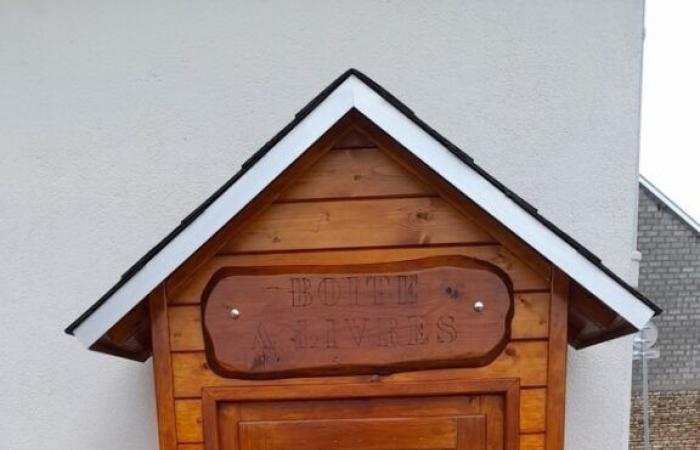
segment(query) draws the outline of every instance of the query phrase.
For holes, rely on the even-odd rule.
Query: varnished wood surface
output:
[[[178,444],[177,449],[178,450],[205,450],[204,444],[202,443],[196,443],[194,444]]]
[[[368,197],[431,196],[436,195],[430,188],[377,148],[356,148],[358,149],[335,150],[328,153],[307,171],[300,175],[288,189],[279,197],[280,201]]]
[[[466,415],[453,418],[373,418],[290,420],[257,422],[244,422],[239,425],[240,439],[240,446],[231,446],[231,450],[284,450],[293,449],[316,450],[393,450],[397,448],[409,450],[451,449],[468,450],[485,450],[485,433],[486,423],[484,415]]]
[[[164,288],[161,284],[149,297],[149,308],[153,356],[154,380],[157,404],[158,427],[160,450],[176,450],[176,436],[177,432],[174,407],[173,376],[173,371],[170,347],[168,315],[167,310],[168,306]]]
[[[509,343],[504,351],[490,365],[479,368],[455,369],[441,369],[429,371],[398,373],[385,378],[397,382],[413,380],[429,380],[444,377],[457,377],[482,379],[518,376],[522,386],[541,387],[546,386],[547,366],[547,341],[521,341]],[[213,386],[255,385],[255,381],[229,379],[218,376],[209,369],[203,352],[189,352],[185,353],[174,353],[172,357],[174,373],[174,390],[176,398],[199,398],[202,387]],[[327,382],[342,382],[344,377],[334,377]],[[300,379],[299,383],[308,383],[314,380]],[[277,380],[278,383],[289,383],[289,380]]]
[[[358,250],[346,249],[335,251],[306,251],[265,254],[239,254],[213,257],[201,265],[200,269],[186,278],[171,282],[166,285],[170,304],[199,304],[203,290],[215,272],[223,267],[237,267],[295,265],[301,264],[310,265],[367,264],[382,262],[403,261],[434,256],[461,255],[493,264],[505,272],[510,279],[515,293],[530,291],[549,292],[551,288],[549,278],[541,276],[514,256],[510,251],[499,245],[476,245],[472,246],[456,245],[371,249]]]
[[[317,141],[313,144],[279,176],[250,202],[220,230],[168,277],[165,282],[166,286],[179,285],[181,280],[187,278],[198,271],[201,266],[208,261],[237,233],[248,225],[282,194],[298,176],[310,168],[336,145],[353,135],[363,135],[356,130],[353,124],[358,118],[355,113],[344,116],[337,122]]]
[[[458,255],[450,255],[397,262],[354,265],[320,266],[228,267],[217,272],[205,290],[202,308],[204,334],[209,365],[218,375],[235,378],[279,378],[295,376],[345,375],[368,373],[385,373],[421,369],[484,366],[499,354],[508,339],[513,309],[512,288],[506,275],[494,266]],[[229,314],[233,307],[241,314],[233,320]],[[474,310],[476,302],[482,302],[484,310]]]
[[[547,338],[549,331],[549,308],[550,296],[549,292],[533,292],[529,293],[518,293],[515,297],[515,312],[514,319],[512,323],[511,336],[512,339],[528,339]]]
[[[520,446],[519,450],[545,450],[546,446],[544,434],[522,434],[520,437]]]
[[[546,429],[546,396],[547,390],[543,388],[538,388],[534,389],[522,389],[520,396],[520,432],[529,433],[544,432]]]
[[[565,401],[567,356],[567,317],[569,294],[569,278],[560,270],[554,269],[552,279],[552,294],[550,310],[550,325],[549,346],[551,350],[549,355],[547,379],[548,388],[547,403],[547,424],[546,446],[548,450],[560,450],[564,448]]]
[[[269,443],[273,443],[272,449],[293,448],[330,448],[365,449],[414,448],[418,449],[435,448],[420,443],[435,433],[427,433],[432,428],[437,434],[431,438],[440,440],[439,448],[478,450],[513,450],[517,448],[519,436],[512,431],[511,423],[518,424],[518,386],[516,380],[494,380],[474,381],[463,380],[455,382],[414,383],[398,384],[372,383],[330,385],[268,386],[255,390],[235,388],[213,388],[204,390],[206,416],[217,410],[221,417],[219,421],[206,421],[206,435],[219,438],[214,442],[207,441],[207,450],[239,450],[245,448],[264,448]],[[415,429],[423,429],[422,437],[411,432],[408,426],[398,427],[396,422],[413,418]],[[479,430],[458,422],[471,416],[476,421],[484,420]],[[244,430],[235,424],[266,424],[261,429],[254,431]],[[326,447],[315,447],[315,442],[324,442]],[[308,427],[308,421],[314,421],[317,427]],[[369,440],[359,436],[364,429]],[[211,429],[221,427],[221,433]],[[401,440],[402,445],[390,445]],[[265,443],[265,434],[270,440]],[[314,435],[317,439],[307,440]],[[414,438],[405,440],[409,435]]]
[[[380,246],[408,246],[451,243],[495,243],[494,238],[460,214],[439,197],[418,197],[413,198],[362,199],[358,200],[278,203],[272,205],[224,246],[222,253],[375,247]]]
[[[539,434],[544,432],[545,428],[546,396],[546,390],[539,388],[533,389],[523,389],[520,394],[519,414],[520,418],[519,432],[527,434]],[[178,442],[203,442],[202,419],[202,402],[198,399],[185,399],[176,401],[178,437]],[[324,411],[328,414],[332,413],[324,402],[299,401],[287,403],[285,407],[286,418],[299,420],[308,415],[310,410],[326,408]],[[480,401],[477,397],[463,398],[458,397],[445,399],[440,409],[434,411],[435,414],[446,415],[453,414],[460,408],[464,408],[470,404],[469,412],[477,412]],[[248,406],[245,420],[265,420],[264,411],[259,411],[255,403]],[[419,408],[423,399],[403,399],[400,405],[400,410],[409,411]],[[359,407],[363,405],[367,407],[362,400],[354,401]]]
[[[434,256],[459,254],[491,263],[503,270],[512,282],[514,294],[514,314],[511,332],[512,340],[492,363],[480,368],[444,369],[400,373],[388,376],[359,375],[324,378],[321,382],[329,385],[350,384],[411,384],[432,385],[443,380],[457,381],[517,378],[520,382],[517,405],[505,405],[483,400],[491,412],[510,407],[520,417],[513,423],[489,423],[492,428],[508,429],[523,450],[543,450],[546,439],[555,441],[564,435],[551,429],[558,416],[548,413],[555,406],[563,411],[563,395],[556,390],[565,384],[565,373],[561,371],[562,353],[567,345],[561,341],[561,328],[551,321],[561,322],[561,311],[550,306],[552,287],[551,266],[470,201],[459,195],[419,164],[404,155],[401,149],[364,123],[348,120],[353,132],[347,133],[338,127],[332,137],[315,144],[313,151],[296,169],[282,176],[241,220],[234,220],[201,252],[165,282],[169,305],[173,414],[177,421],[178,450],[203,450],[203,440],[237,440],[236,430],[223,428],[221,437],[201,428],[202,424],[235,419],[241,411],[225,407],[219,418],[205,406],[212,400],[202,397],[202,390],[240,387],[255,392],[269,384],[314,395],[303,386],[319,384],[318,378],[307,378],[257,381],[222,378],[213,373],[206,360],[201,329],[200,298],[206,284],[214,273],[222,267],[256,267],[260,266],[364,264],[408,260]],[[556,443],[547,450],[563,450]],[[491,444],[488,450],[500,450],[500,446]],[[550,354],[555,354],[553,367],[549,361]],[[550,382],[557,384],[550,395]]]
[[[464,216],[468,217],[485,230],[501,243],[505,245],[524,262],[530,265],[534,270],[543,275],[548,276],[550,269],[550,263],[542,257],[507,228],[502,225],[470,199],[455,189],[443,178],[370,121],[360,118],[361,127],[367,134],[372,136],[380,149],[436,191],[438,195]]]
[[[514,304],[514,315],[511,324],[511,339],[518,340],[547,338],[549,330],[549,292],[543,293],[530,293],[516,294]],[[197,305],[183,304],[185,305],[171,305],[168,309],[170,324],[170,341],[172,351],[179,352],[204,351],[204,345],[201,320],[201,307]]]
[[[177,441],[183,443],[196,443],[203,442],[202,409],[202,402],[198,399],[184,399],[175,401],[175,405],[177,432]]]

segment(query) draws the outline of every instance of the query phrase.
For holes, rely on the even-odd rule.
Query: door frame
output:
[[[519,426],[520,392],[519,379],[514,378],[480,380],[476,379],[452,380],[438,380],[430,382],[389,382],[375,381],[331,384],[327,383],[299,384],[269,384],[223,387],[210,387],[202,389],[202,416],[205,445],[205,450],[220,450],[219,415],[219,403],[232,402],[300,400],[337,400],[357,398],[398,397],[417,397],[440,396],[466,394],[470,395],[499,394],[504,396],[504,450],[519,450]]]

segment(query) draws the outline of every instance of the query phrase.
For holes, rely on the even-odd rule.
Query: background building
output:
[[[700,224],[680,209],[668,198],[648,181],[642,178],[640,183],[638,221],[638,248],[642,255],[639,278],[639,290],[652,297],[665,312],[654,321],[659,329],[658,347],[661,358],[649,362],[649,381],[651,416],[651,438],[654,449],[681,449],[695,450],[700,448]],[[631,448],[642,449],[641,382],[641,364],[635,362],[634,379],[633,414]]]

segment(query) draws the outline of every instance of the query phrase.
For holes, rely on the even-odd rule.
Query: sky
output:
[[[656,186],[696,220],[700,222],[700,0],[646,0],[645,22],[646,30],[643,73],[640,172]]]

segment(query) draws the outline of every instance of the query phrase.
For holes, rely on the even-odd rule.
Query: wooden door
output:
[[[260,387],[233,392],[222,389],[210,394],[204,417],[207,434],[207,450],[513,450],[517,447],[517,383],[508,382],[506,389],[494,392],[469,393],[469,382],[460,383],[440,383],[423,386],[415,385],[334,385],[305,386],[303,392],[295,393],[295,386],[278,386]],[[207,418],[211,418],[213,424],[207,424]]]

